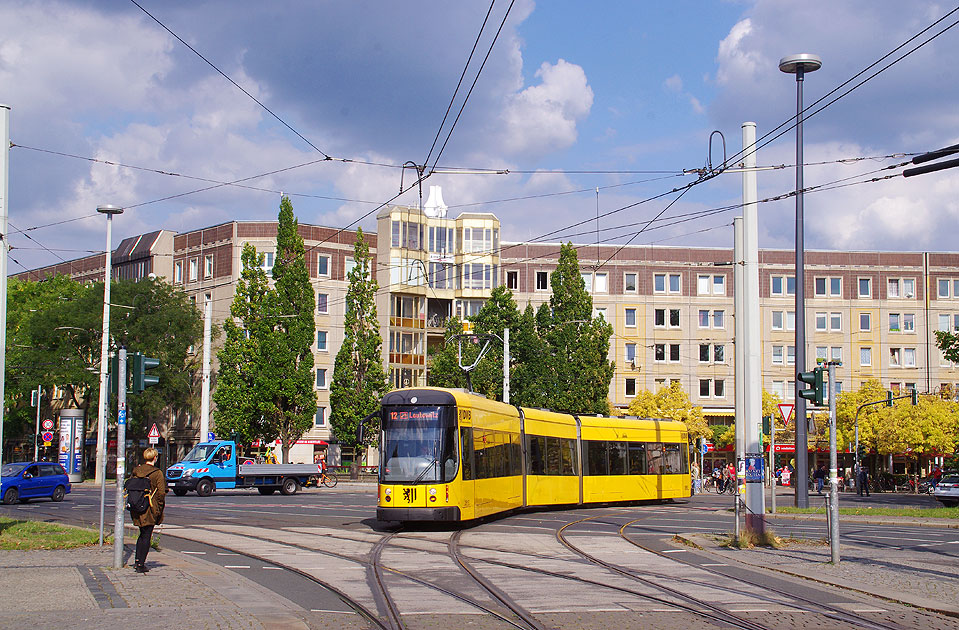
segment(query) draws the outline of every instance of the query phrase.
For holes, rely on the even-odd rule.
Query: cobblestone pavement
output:
[[[151,626],[187,628],[201,630],[269,630],[330,627],[321,619],[245,578],[211,564],[168,551],[151,551],[148,561],[151,571],[146,575],[136,574],[130,566],[114,570],[112,547],[20,552],[0,551],[0,581],[3,585],[0,601],[0,628],[58,629],[67,626],[75,630],[99,630],[104,627],[141,625],[148,619]]]
[[[740,549],[726,547],[718,537],[700,534],[686,535],[686,539],[701,546],[705,552],[732,561],[773,570],[878,596],[890,600],[959,616],[959,569],[951,556],[935,560],[925,556],[920,562],[915,553],[907,550],[866,548],[844,545],[840,547],[840,561],[838,565],[831,564],[831,550],[828,544],[809,542],[788,542],[783,549],[762,548]]]

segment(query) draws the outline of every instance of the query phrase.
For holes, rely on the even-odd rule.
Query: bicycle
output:
[[[337,476],[331,472],[321,473],[319,480],[318,485],[321,484],[329,488],[332,488],[336,486],[338,482]]]

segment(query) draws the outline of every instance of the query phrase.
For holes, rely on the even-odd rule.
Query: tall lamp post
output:
[[[112,216],[123,213],[123,209],[112,205],[104,205],[97,208],[98,212],[107,216],[104,279],[104,292],[101,349],[100,382],[98,412],[98,423],[95,482],[103,488],[105,483],[106,454],[107,450],[106,427],[107,421],[106,411],[109,393],[108,381],[109,349],[110,293],[112,270]],[[103,502],[101,499],[101,523]]]
[[[796,75],[797,92],[796,139],[796,215],[795,246],[796,265],[795,294],[795,355],[797,372],[805,371],[806,340],[805,333],[804,234],[803,211],[803,86],[804,74],[818,70],[823,64],[818,56],[807,53],[786,56],[779,61],[779,69],[783,72]],[[808,447],[805,399],[799,396],[799,389],[804,386],[797,377],[795,395],[795,451],[796,459],[795,482],[796,486],[795,503],[796,507],[805,508],[809,506],[808,487]]]

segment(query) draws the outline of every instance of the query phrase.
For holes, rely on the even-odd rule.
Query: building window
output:
[[[669,349],[669,362],[680,362],[680,344],[670,344]]]
[[[705,363],[709,362],[710,353],[709,352],[710,347],[709,344],[700,344],[699,349],[699,360],[701,363]]]
[[[911,313],[903,313],[903,332],[915,332],[915,314]]]
[[[317,351],[328,351],[327,338],[327,331],[317,330]]]
[[[871,278],[858,278],[858,297],[862,299],[863,298],[871,298],[871,292],[872,294],[871,286],[872,288]]]
[[[666,289],[666,274],[654,274],[654,293],[665,293]]]
[[[713,359],[714,363],[725,363],[724,350],[724,344],[714,344],[713,349]]]
[[[889,313],[889,332],[897,332],[901,331],[900,314],[896,313]]]
[[[314,427],[324,427],[326,424],[326,408],[318,406],[316,412],[314,420]]]
[[[771,277],[771,295],[778,296],[795,295],[795,276],[783,276],[775,275]]]
[[[174,264],[173,281],[175,283],[183,283],[183,266],[182,261],[178,261]]]
[[[725,397],[725,383],[723,379],[700,379],[700,398],[707,398],[712,397],[717,398],[721,398]]]
[[[658,362],[662,362],[666,360],[666,348],[665,344],[654,344],[654,361]]]
[[[787,347],[787,365],[795,365],[795,345],[791,345]]]
[[[668,293],[678,293],[681,291],[680,274],[669,274],[668,282]]]
[[[725,383],[724,379],[715,379],[713,385],[713,389],[714,397],[721,398],[725,397]]]
[[[319,389],[327,389],[328,385],[326,376],[327,370],[324,368],[317,368],[316,371],[316,387]]]
[[[889,365],[892,367],[900,367],[902,363],[902,352],[901,348],[896,347],[892,347],[889,349],[890,355],[890,360]]]
[[[937,284],[937,296],[941,299],[950,297],[950,288],[951,284],[949,279],[938,279]]]
[[[635,308],[625,308],[625,326],[630,327],[634,327],[637,325],[637,321],[636,314],[637,312]]]
[[[872,351],[871,347],[860,347],[860,366],[868,367],[872,365]]]
[[[717,310],[713,312],[713,328],[720,329],[724,328],[724,310]]]
[[[916,352],[915,348],[903,348],[902,358],[903,362],[903,367],[916,367]]]
[[[705,310],[699,310],[698,324],[700,328],[709,328],[711,323],[712,328],[719,329],[724,329],[724,310],[717,310],[713,311]]]
[[[506,271],[506,280],[507,288],[513,290],[518,290],[518,271],[512,270]]]
[[[841,277],[816,277],[814,283],[816,297],[841,297],[842,293],[842,281]]]
[[[669,309],[669,327],[674,328],[680,327],[680,309]]]
[[[204,257],[204,279],[212,278],[214,273],[214,254],[209,254]]]
[[[317,312],[321,314],[328,314],[328,294],[322,293],[318,293],[316,297]]]
[[[608,273],[596,273],[594,279],[594,291],[597,293],[608,293]]]
[[[189,282],[194,282],[198,280],[198,266],[199,262],[198,258],[191,258],[189,262]]]
[[[784,311],[772,311],[771,315],[772,325],[772,330],[784,330]]]
[[[842,362],[842,346],[834,347],[836,346],[830,348],[830,360],[836,362]]]
[[[636,378],[625,378],[625,395],[628,397],[634,397],[636,394]]]
[[[261,267],[265,273],[269,276],[271,274],[274,263],[274,252],[262,252],[264,261]]]
[[[624,273],[624,291],[628,293],[633,293],[637,292],[637,273]]]
[[[841,320],[841,313],[837,312],[831,312],[830,315],[830,331],[837,332],[842,331]]]
[[[666,323],[666,309],[659,308],[654,310],[654,327],[665,327]]]
[[[859,327],[860,331],[871,331],[871,314],[867,312],[861,312],[859,315]]]
[[[816,312],[815,317],[815,327],[817,331],[823,331],[827,330],[827,313],[823,312]]]
[[[666,326],[668,313],[668,326],[671,328],[679,328],[681,320],[680,315],[680,309],[654,309],[654,325],[658,327],[662,327]]]
[[[548,272],[544,271],[536,271],[536,290],[549,290]]]
[[[772,363],[780,365],[784,364],[784,346],[780,345],[772,345]]]
[[[915,279],[908,278],[903,280],[903,297],[910,299],[915,297]]]
[[[818,346],[816,349],[817,364],[818,362],[827,360],[828,348],[824,346]]]
[[[356,260],[352,257],[346,257],[344,261],[344,279],[348,279],[350,273],[356,266]]]
[[[710,389],[711,381],[708,379],[700,379],[699,384],[699,394],[701,398],[708,398],[710,395]]]
[[[593,291],[593,273],[580,273],[584,283],[586,292],[591,294]]]
[[[697,278],[697,289],[698,295],[725,295],[725,275],[699,275]]]
[[[606,313],[607,313],[607,309],[604,307],[594,308],[593,315],[593,319],[601,318],[605,321],[608,321]]]
[[[635,362],[636,356],[636,343],[629,343],[625,345],[625,359],[627,363],[631,363]]]

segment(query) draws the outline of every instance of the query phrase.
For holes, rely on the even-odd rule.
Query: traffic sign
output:
[[[54,422],[53,420],[48,418],[48,419],[43,420],[42,425],[43,429],[47,431],[51,431],[54,427]]]
[[[702,454],[707,454],[709,451],[709,446],[705,441],[700,445],[700,450]]]
[[[207,433],[207,441],[210,442],[215,441],[215,433],[211,431]]]
[[[43,432],[41,436],[42,440],[47,446],[51,444],[53,440],[53,433],[49,430]]]
[[[779,403],[778,408],[779,412],[783,420],[785,426],[788,426],[792,415],[794,410],[795,405],[790,403]]]
[[[151,428],[148,434],[148,437],[151,444],[158,444],[160,436],[159,430],[157,425],[158,424],[154,423]]]

